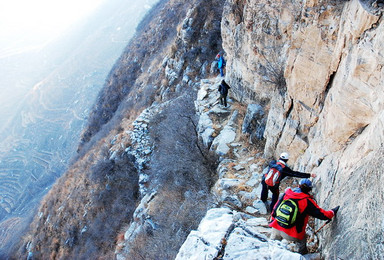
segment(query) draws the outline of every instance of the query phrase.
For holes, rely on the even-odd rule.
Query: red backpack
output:
[[[285,164],[281,163],[282,162],[278,162],[272,166],[264,176],[265,178],[265,183],[269,186],[274,186],[279,183],[282,169],[285,167]]]

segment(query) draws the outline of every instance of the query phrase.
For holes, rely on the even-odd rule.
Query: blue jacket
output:
[[[220,56],[218,62],[218,68],[221,68],[225,66],[226,64],[225,60],[224,60],[223,56]]]

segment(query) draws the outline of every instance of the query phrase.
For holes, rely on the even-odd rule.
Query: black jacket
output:
[[[219,86],[218,91],[219,91],[221,95],[226,96],[228,93],[228,89],[230,89],[229,85],[223,80],[222,80],[221,84]]]
[[[281,174],[279,179],[278,180],[276,185],[274,186],[278,186],[283,179],[288,176],[292,177],[303,178],[309,178],[312,176],[308,173],[305,173],[297,171],[294,171],[290,168],[287,165],[284,161],[280,160],[279,161],[279,162],[284,164],[285,165],[280,172]],[[275,160],[274,160],[269,163],[269,168],[270,168],[276,165],[277,161]],[[263,175],[262,179],[264,182],[265,176],[265,175]]]

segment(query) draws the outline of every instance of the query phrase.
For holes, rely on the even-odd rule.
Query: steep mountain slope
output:
[[[28,52],[2,53],[0,59],[1,75],[0,79],[2,103],[0,114],[2,124],[0,129],[0,229],[3,230],[0,236],[0,255],[19,238],[20,231],[28,225],[41,200],[58,177],[64,173],[76,153],[81,131],[86,123],[88,114],[113,64],[121,54],[129,39],[134,33],[136,26],[149,7],[144,4],[153,4],[156,0],[147,0],[132,4],[127,8],[127,1],[113,0],[103,5],[83,21],[81,21],[65,32],[57,39],[39,49]]]
[[[25,257],[29,252],[42,259],[70,258],[87,259],[94,257],[112,259],[114,252],[115,239],[121,229],[140,220],[134,217],[133,211],[143,198],[155,192],[153,212],[153,222],[161,223],[161,229],[146,229],[134,239],[137,246],[131,252],[131,256],[144,253],[152,256],[164,254],[164,259],[174,256],[191,229],[195,227],[205,212],[213,173],[207,151],[201,151],[193,125],[196,121],[193,105],[195,98],[195,82],[199,80],[201,74],[209,72],[209,61],[215,56],[221,43],[220,30],[221,8],[218,2],[192,1],[161,1],[147,16],[139,26],[136,34],[112,70],[89,118],[89,124],[84,132],[77,161],[57,183],[45,198],[27,236],[20,247],[17,257]],[[130,151],[140,138],[140,129],[150,135],[146,149]],[[187,214],[194,201],[200,201],[195,214]],[[150,163],[143,163],[145,155],[153,157]],[[172,220],[178,216],[181,220],[175,225]],[[147,118],[155,123],[145,126]],[[172,237],[180,237],[175,240],[166,239]],[[150,222],[150,217],[142,220]],[[146,243],[138,241],[145,239]]]
[[[79,146],[78,160],[46,197],[18,253],[21,259],[29,252],[41,258],[77,258],[158,259],[200,259],[203,255],[210,259],[239,259],[275,256],[302,258],[296,254],[286,251],[287,245],[268,241],[269,228],[263,219],[258,219],[255,215],[267,217],[265,207],[258,199],[260,192],[258,185],[266,161],[284,151],[289,151],[294,169],[317,174],[314,193],[320,205],[327,209],[341,204],[338,218],[320,232],[319,245],[312,241],[314,251],[318,250],[325,259],[381,259],[383,252],[383,176],[380,161],[383,156],[383,93],[382,89],[383,61],[381,50],[383,27],[380,5],[373,1],[293,1],[289,0],[269,1],[228,0],[224,1],[170,1],[161,1],[140,25],[138,32],[112,70],[93,110]],[[218,106],[215,90],[221,78],[213,79],[215,62],[211,63],[222,44],[227,58],[226,79],[231,87],[230,109]],[[316,228],[322,223],[315,221],[311,225]],[[284,186],[295,184],[295,180],[290,180]],[[217,227],[214,220],[221,221]]]
[[[36,52],[0,58],[2,73],[7,74],[1,77],[0,83],[8,92],[2,92],[2,98],[7,100],[2,107],[2,117],[6,106],[11,106],[6,117],[2,122],[0,130],[1,141],[0,156],[0,221],[4,218],[25,213],[40,200],[48,187],[67,169],[71,159],[74,155],[79,141],[79,134],[84,126],[91,107],[108,74],[110,68],[119,56],[126,44],[126,39],[133,35],[136,26],[146,10],[143,3],[133,5],[129,8],[124,9],[127,1],[115,0],[107,3],[94,13],[85,21],[80,22],[60,38]]]

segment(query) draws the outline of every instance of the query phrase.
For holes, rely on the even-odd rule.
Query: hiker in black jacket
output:
[[[227,106],[227,101],[228,89],[230,89],[229,85],[226,83],[224,79],[223,79],[220,84],[218,90],[220,93],[220,104],[225,106],[226,108]]]
[[[287,162],[289,158],[289,153],[283,152],[280,156],[278,161],[274,160],[269,163],[269,169],[267,173],[263,175],[262,180],[262,190],[260,199],[265,203],[267,202],[268,194],[269,189],[272,193],[272,200],[270,206],[270,210],[272,213],[273,208],[277,201],[279,196],[279,187],[280,183],[284,178],[288,176],[292,177],[305,178],[316,177],[316,174],[306,173],[294,171],[287,166]],[[268,174],[271,173],[271,169],[277,169],[278,173],[273,175],[276,177],[273,181]]]

